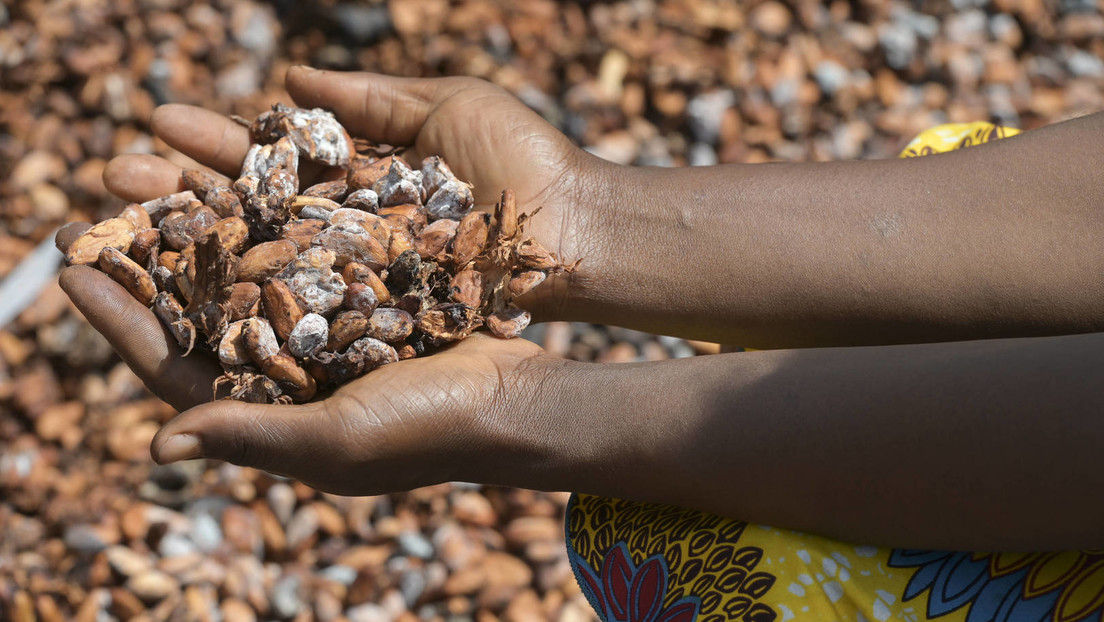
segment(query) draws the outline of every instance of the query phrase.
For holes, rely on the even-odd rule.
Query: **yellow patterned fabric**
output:
[[[730,519],[688,509],[575,494],[570,501],[565,522],[569,556],[579,584],[601,619],[608,622],[679,622],[737,620],[748,622],[869,622],[938,620],[942,622],[1071,622],[1100,619],[1104,610],[1104,551],[1076,551],[1028,554],[892,549],[844,543],[818,536]],[[1018,134],[1018,130],[981,123],[945,125],[926,131],[908,144],[901,157],[914,157],[958,149]]]

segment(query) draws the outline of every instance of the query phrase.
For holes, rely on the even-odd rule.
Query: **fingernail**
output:
[[[167,464],[183,460],[195,459],[201,457],[201,450],[198,438],[193,435],[187,434],[173,435],[163,443],[160,448],[157,455],[157,460],[159,464]]]

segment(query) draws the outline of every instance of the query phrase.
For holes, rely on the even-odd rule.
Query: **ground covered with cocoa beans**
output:
[[[422,0],[399,2],[234,2],[25,0],[0,6],[0,553],[0,620],[140,620],[593,620],[570,574],[562,544],[562,514],[567,495],[455,484],[375,498],[335,498],[252,470],[201,462],[155,468],[148,458],[148,440],[173,411],[150,395],[68,303],[51,276],[62,258],[32,251],[65,221],[98,222],[118,215],[124,204],[108,196],[99,178],[107,159],[122,153],[160,153],[187,168],[195,166],[151,136],[147,121],[156,104],[187,102],[252,119],[286,97],[281,78],[291,64],[425,76],[474,74],[504,86],[590,151],[613,161],[657,166],[894,156],[914,133],[940,122],[992,120],[1028,129],[1104,106],[1104,17],[1100,0],[888,0],[517,2]],[[613,328],[557,323],[530,327],[524,334],[562,357],[610,362],[653,360],[713,351],[711,346]]]

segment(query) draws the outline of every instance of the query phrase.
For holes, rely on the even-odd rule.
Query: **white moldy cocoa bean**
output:
[[[259,366],[263,366],[263,362],[277,355],[280,349],[279,343],[271,325],[265,318],[250,318],[241,321],[242,342],[250,359]]]
[[[243,161],[243,166],[241,172],[241,177],[251,176],[261,180],[270,169],[282,168],[297,176],[298,156],[298,149],[289,138],[285,137],[279,139],[276,143],[268,145],[254,145],[250,147]]]
[[[314,313],[310,313],[303,316],[292,331],[288,341],[288,348],[292,355],[298,358],[307,358],[324,348],[328,339],[329,328],[326,319],[320,315]]]
[[[323,315],[327,315],[338,309],[343,302],[346,286],[341,275],[332,270],[336,257],[334,252],[327,249],[315,247],[301,253],[278,275],[289,287],[302,303],[307,311]]]
[[[379,206],[389,206],[407,204],[421,205],[425,198],[421,185],[421,173],[410,169],[400,159],[394,159],[387,175],[375,182],[372,189],[379,196]]]
[[[427,216],[431,221],[446,218],[459,220],[472,210],[473,198],[470,185],[456,180],[448,180],[428,199],[425,205]]]
[[[379,303],[378,297],[374,290],[367,284],[358,282],[348,283],[345,298],[345,304],[346,308],[360,312],[369,318],[376,309]]]
[[[422,177],[422,186],[427,196],[432,196],[446,181],[453,181],[457,179],[455,175],[439,156],[429,156],[423,160],[421,169]]]
[[[245,349],[241,336],[244,323],[249,320],[247,319],[234,322],[229,325],[223,335],[218,347],[218,356],[221,363],[228,366],[236,366],[245,365],[251,361]]]
[[[397,342],[407,338],[411,334],[414,324],[412,316],[404,310],[393,308],[378,308],[369,318],[369,326],[366,334],[370,337],[387,342]]]
[[[342,208],[351,209],[372,213],[376,213],[379,207],[379,197],[377,193],[370,189],[361,189],[350,193],[342,204]]]
[[[320,220],[328,224],[331,223],[332,213],[324,209],[314,206],[307,206],[302,208],[298,215],[302,219],[313,219]]]
[[[345,168],[349,166],[352,149],[351,140],[343,127],[338,123],[333,114],[320,108],[308,109],[294,108],[278,103],[270,110],[259,115],[250,128],[252,140],[259,142],[272,142],[284,136],[289,138],[303,155],[310,160],[332,167]]]

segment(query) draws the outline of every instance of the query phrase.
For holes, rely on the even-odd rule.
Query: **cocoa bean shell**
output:
[[[229,188],[231,181],[229,178],[217,173],[210,171],[195,169],[184,169],[181,174],[181,183],[184,188],[193,192],[198,199],[205,201],[205,197],[210,191],[220,187]]]
[[[151,257],[158,253],[160,240],[160,230],[151,228],[142,230],[137,232],[129,252],[134,261],[142,266],[149,266]]]
[[[222,187],[217,187],[207,192],[204,202],[220,217],[224,218],[244,216],[244,211],[241,200],[236,192],[230,188]]]
[[[532,290],[543,282],[547,278],[547,273],[539,270],[522,271],[514,276],[510,279],[508,286],[508,291],[515,297],[521,296]]]
[[[311,243],[313,247],[321,247],[333,251],[336,257],[334,265],[340,267],[352,262],[362,263],[379,271],[388,265],[388,255],[385,248],[362,228],[358,227],[330,227],[321,232],[313,238]]]
[[[343,267],[342,276],[346,284],[361,283],[366,285],[372,289],[375,294],[379,304],[384,304],[390,301],[390,293],[382,280],[375,271],[363,264],[352,262]]]
[[[302,318],[292,331],[287,341],[288,349],[293,356],[302,359],[308,358],[325,348],[329,337],[329,326],[325,318],[317,314],[309,313]],[[308,367],[308,372],[312,371]]]

